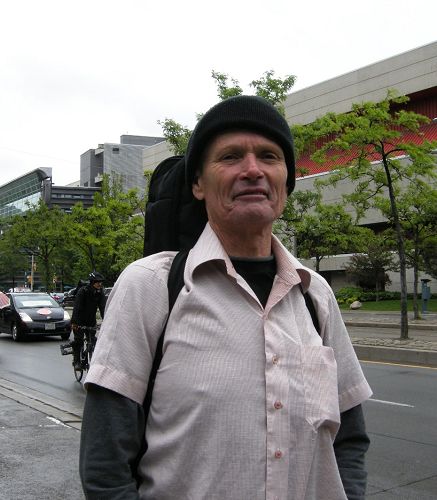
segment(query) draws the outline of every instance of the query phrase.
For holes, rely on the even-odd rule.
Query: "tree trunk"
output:
[[[418,262],[416,254],[417,253],[415,250],[415,256],[413,268],[414,277],[413,292],[413,304],[414,318],[415,320],[420,319],[419,307],[418,300],[418,279],[419,281],[418,274],[419,274],[418,267]]]
[[[406,258],[402,230],[399,218],[392,181],[387,158],[383,157],[383,163],[387,178],[387,185],[389,193],[391,212],[396,234],[397,246],[399,259],[400,273],[401,299],[401,310],[400,333],[400,339],[408,339],[408,313],[407,290],[406,267]]]

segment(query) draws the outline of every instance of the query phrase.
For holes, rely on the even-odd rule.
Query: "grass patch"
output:
[[[359,310],[370,311],[400,311],[400,300],[383,300],[385,301],[369,302],[362,302],[362,306]],[[428,301],[427,308],[427,312],[437,312],[437,299],[433,298]],[[410,298],[408,301],[408,310],[413,312],[413,302]],[[348,304],[342,304],[339,309],[346,310],[350,309]],[[419,299],[419,310],[421,313],[422,307],[422,303]]]

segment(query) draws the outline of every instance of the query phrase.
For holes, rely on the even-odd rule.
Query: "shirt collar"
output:
[[[227,273],[235,279],[237,274],[228,255],[225,251],[219,239],[209,224],[207,223],[204,230],[193,248],[187,261],[187,269],[190,276],[198,266],[209,261],[222,261],[226,267]],[[293,286],[301,282],[304,294],[308,289],[310,284],[311,278],[310,272],[288,251],[275,235],[272,234],[272,250],[277,262],[277,277]]]

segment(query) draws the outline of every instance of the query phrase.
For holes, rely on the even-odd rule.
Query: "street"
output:
[[[437,406],[437,370],[375,363],[362,363],[363,369],[374,393],[371,399],[364,406],[368,431],[371,439],[371,446],[367,458],[369,476],[367,493],[369,498],[390,500],[409,499],[431,500],[437,498],[437,428],[436,424]]]
[[[367,498],[390,500],[415,499],[425,500],[437,498],[437,428],[436,424],[437,406],[437,369],[410,367],[367,362],[361,364],[374,393],[372,399],[364,404],[368,431],[371,439],[371,447],[367,457],[367,465],[369,473]],[[0,397],[0,424],[2,456],[1,460],[0,499],[45,498],[82,499],[77,470],[77,459],[79,432],[49,419],[40,412],[23,405],[14,404],[9,398]],[[15,344],[9,336],[0,334],[0,381],[5,380],[57,400],[64,401],[75,407],[82,408],[85,395],[81,385],[74,380],[70,356],[61,356],[59,346],[63,342],[54,338],[40,339],[24,343]],[[26,477],[27,485],[33,474],[33,490],[27,497],[24,493],[22,477]],[[20,420],[16,413],[20,409]]]

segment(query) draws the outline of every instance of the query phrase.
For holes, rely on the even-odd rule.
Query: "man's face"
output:
[[[101,289],[103,285],[103,283],[101,282],[93,282],[92,285],[95,289]]]
[[[287,197],[287,169],[282,148],[274,142],[256,133],[242,131],[224,133],[215,138],[206,151],[201,174],[193,185],[193,195],[200,200],[205,200],[209,221],[213,227],[235,229],[251,226],[255,228],[270,228],[274,220],[282,213]]]

